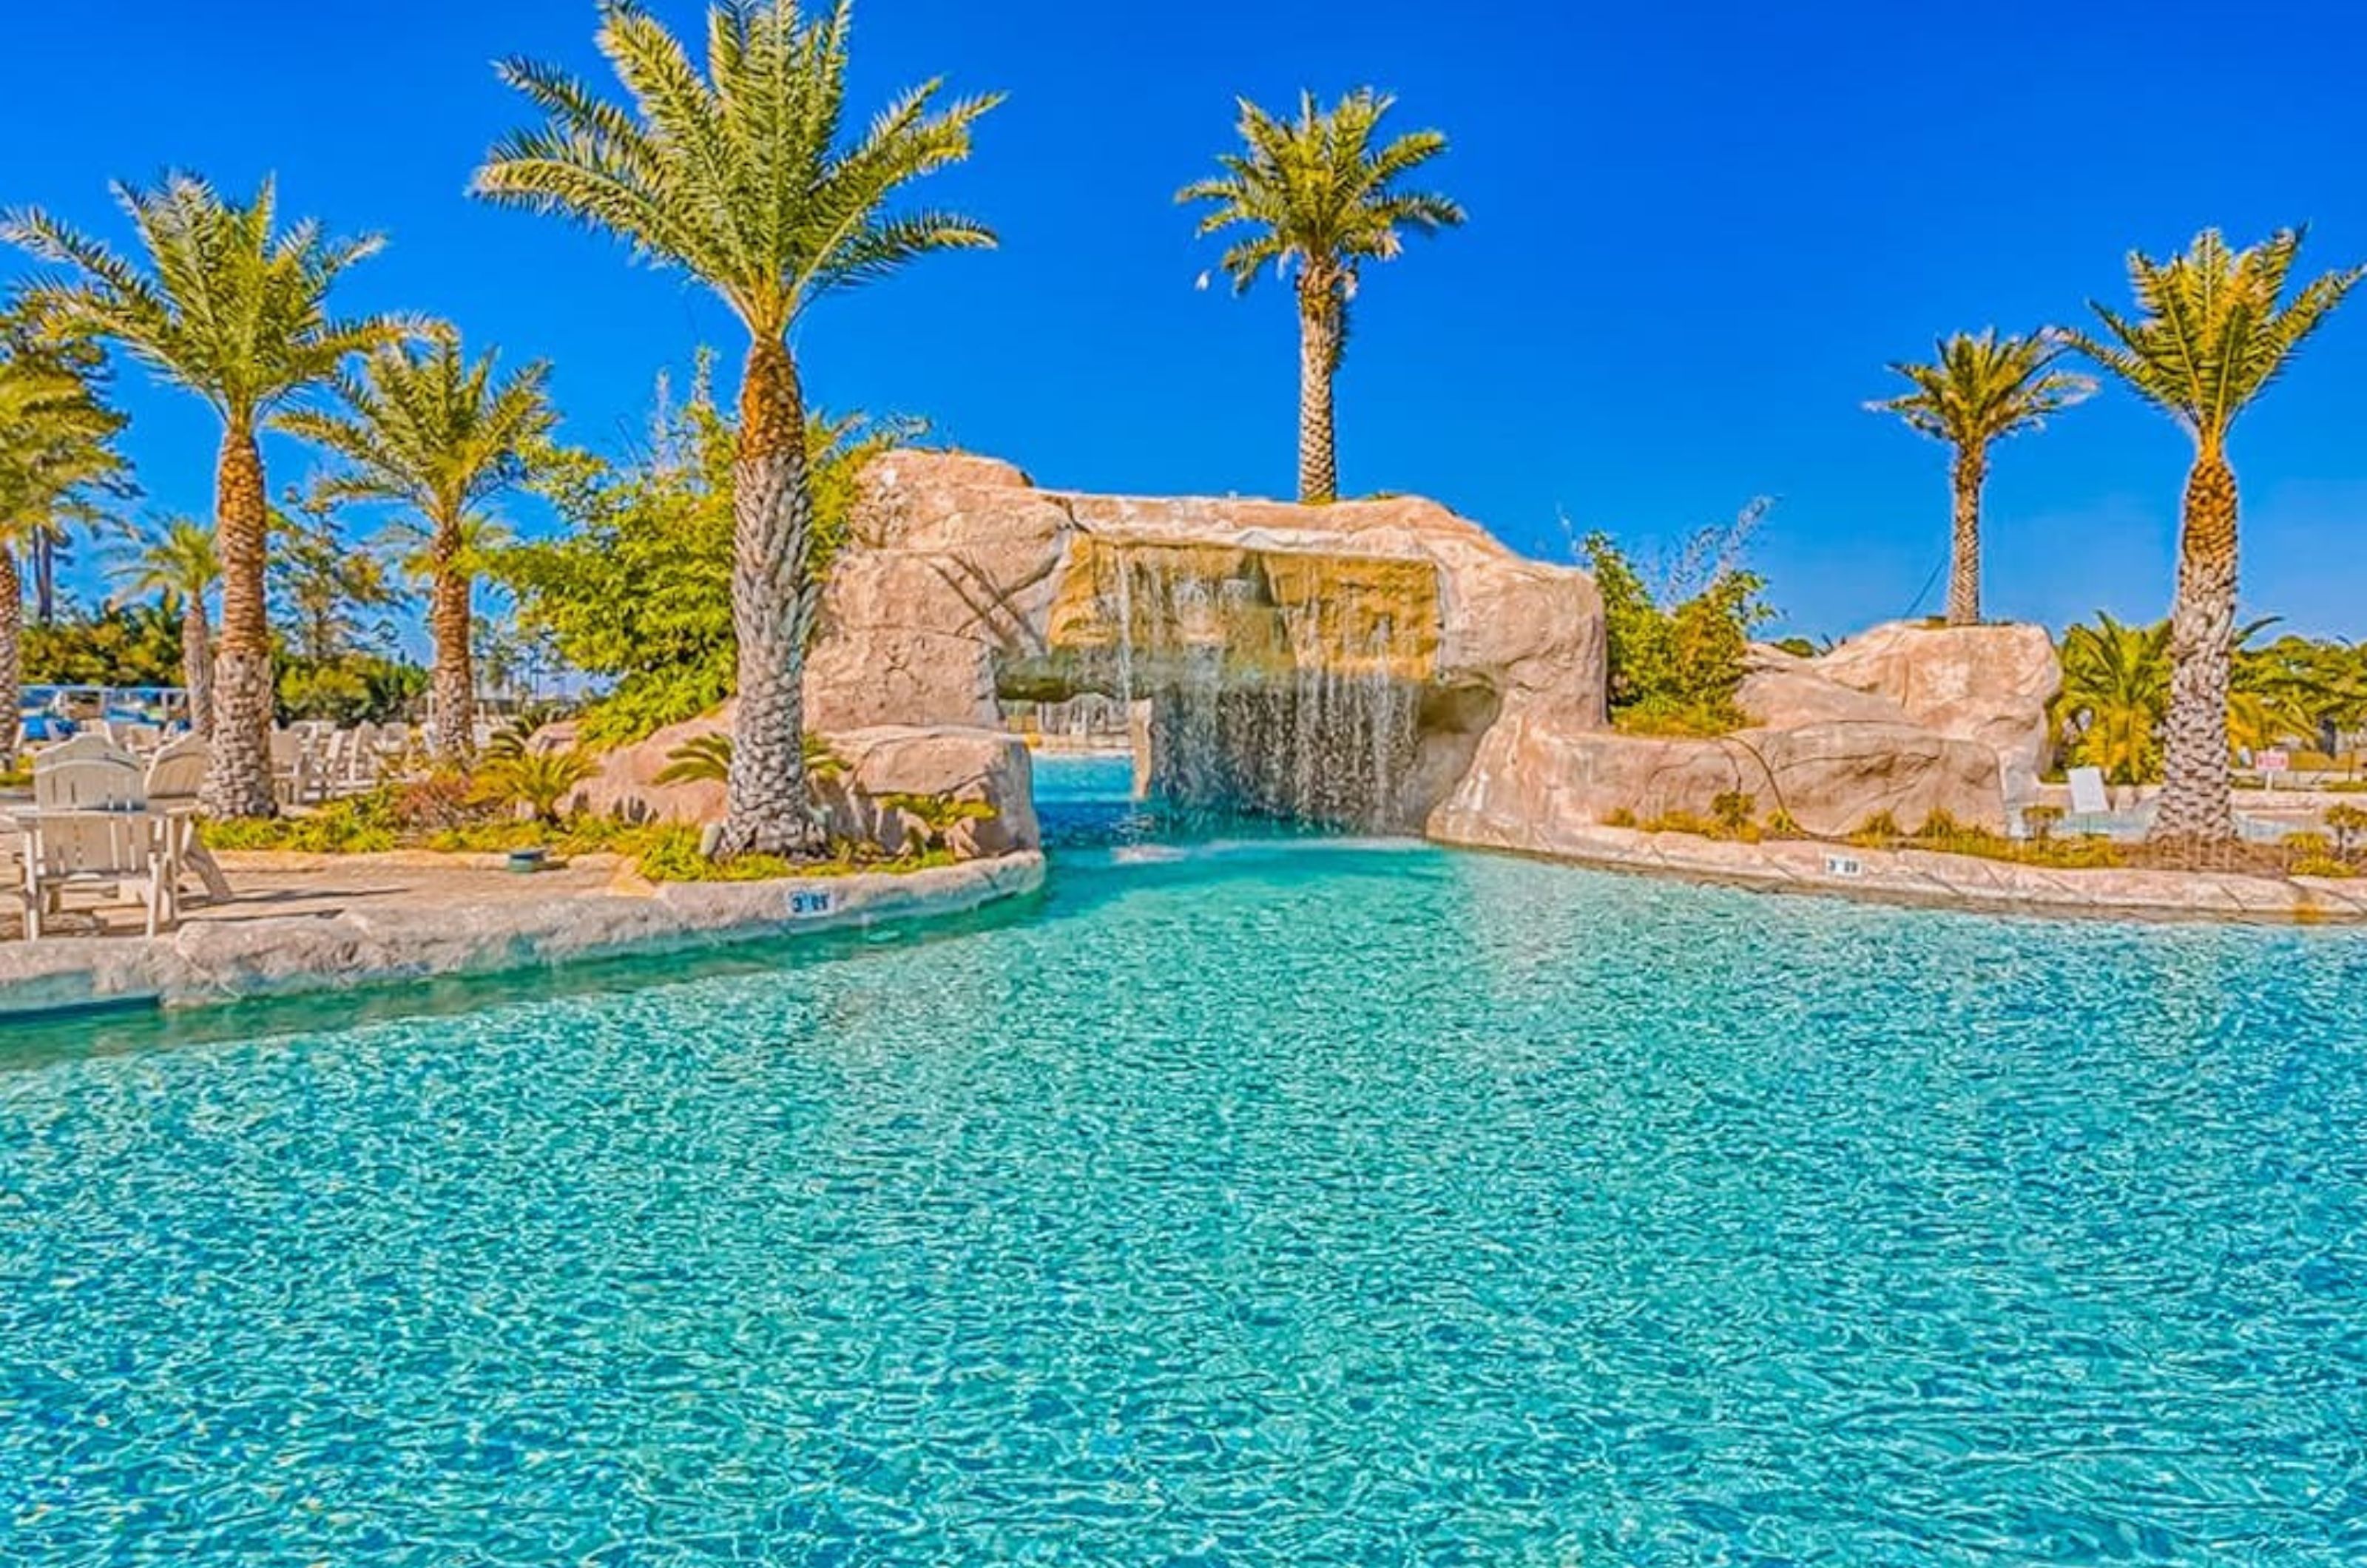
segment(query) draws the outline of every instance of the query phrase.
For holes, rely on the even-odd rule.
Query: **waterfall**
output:
[[[1353,572],[1328,577],[1301,561],[1295,570],[1313,573],[1316,588],[1294,597],[1275,592],[1268,556],[1131,543],[1107,548],[1096,563],[1095,610],[1115,641],[1104,650],[1120,703],[1150,703],[1153,790],[1170,807],[1197,817],[1247,815],[1354,830],[1398,829],[1401,784],[1415,757],[1420,685],[1410,677],[1392,604],[1384,595],[1369,601]]]

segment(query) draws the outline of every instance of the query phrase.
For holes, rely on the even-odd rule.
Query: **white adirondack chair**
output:
[[[143,773],[133,755],[100,735],[85,732],[38,752],[33,762],[34,804],[38,809],[130,809],[145,803]]]
[[[187,734],[164,746],[149,762],[145,782],[146,801],[153,811],[178,810],[167,826],[176,836],[176,853],[182,869],[198,874],[210,897],[218,901],[229,899],[233,893],[218,863],[198,836],[194,807],[210,759],[208,744],[202,737]]]
[[[163,819],[145,811],[145,779],[136,761],[103,737],[81,736],[42,752],[34,764],[35,808],[24,837],[22,899],[27,937],[39,939],[44,919],[58,912],[67,888],[89,886],[109,890],[119,901],[136,901],[143,909],[150,937],[170,925],[175,918],[175,859]],[[89,812],[88,817],[45,816],[62,812]]]

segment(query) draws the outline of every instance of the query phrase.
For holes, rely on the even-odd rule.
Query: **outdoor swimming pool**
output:
[[[1632,881],[1502,859],[1333,841],[1069,851],[1042,902],[944,931],[455,993],[467,1010],[358,1017],[353,1000],[21,1037],[0,1052],[0,1562],[226,1564],[871,1562],[2338,1562],[2367,1556],[2367,942],[2325,932],[2062,924],[1917,914]]]

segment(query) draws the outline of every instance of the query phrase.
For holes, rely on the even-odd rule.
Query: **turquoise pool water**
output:
[[[218,1564],[2357,1562],[2367,1551],[2367,942],[2330,933],[2067,925],[1911,914],[1609,878],[1522,862],[1350,842],[1071,849],[1041,902],[943,931],[414,998],[28,1032],[0,1049],[0,1562]]]

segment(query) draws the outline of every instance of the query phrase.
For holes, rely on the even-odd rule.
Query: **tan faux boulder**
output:
[[[1818,661],[1761,646],[1751,649],[1748,671],[1737,696],[1737,705],[1757,728],[1785,729],[1806,725],[1852,722],[1901,726],[1915,723],[1904,708],[1884,694],[1840,683],[1820,673]]]
[[[1840,685],[1880,695],[1897,705],[1910,721],[1948,738],[1980,743],[1999,754],[2008,797],[2016,803],[2029,798],[2046,762],[2050,733],[2048,707],[2061,689],[2061,671],[2052,638],[2044,628],[2025,624],[1953,627],[1903,622],[1882,625],[1851,638],[1810,664],[1815,674]]]
[[[846,771],[817,790],[841,835],[896,846],[904,841],[905,825],[887,801],[895,795],[920,796],[991,807],[992,816],[958,821],[950,831],[948,843],[959,859],[982,858],[1037,849],[1041,840],[1032,795],[1032,759],[1023,740],[1004,731],[957,728],[876,727],[830,738],[832,749]]]
[[[840,765],[814,780],[814,801],[835,836],[902,847],[907,823],[881,801],[899,795],[982,804],[992,808],[993,816],[962,821],[950,833],[950,846],[964,860],[1036,849],[1039,834],[1033,805],[1031,761],[1023,741],[1005,731],[956,727],[883,727],[860,729],[823,738]],[[713,714],[655,732],[641,741],[604,754],[600,772],[579,791],[575,804],[598,815],[687,823],[717,822],[723,815],[726,790],[719,781],[657,784],[674,751],[694,738],[730,731],[734,708],[729,703]]]
[[[1833,837],[1853,831],[1876,813],[1888,813],[1902,830],[1914,831],[1939,811],[1965,825],[2001,830],[2005,825],[1998,760],[1985,746],[1945,738],[1911,725],[1860,721],[1806,724],[1782,731],[1755,729],[1714,739],[1642,737],[1608,730],[1574,730],[1548,722],[1516,717],[1490,730],[1465,783],[1429,819],[1431,836],[1452,842],[1548,853],[1562,829],[1604,823],[1624,815],[1646,821],[1680,813],[1709,820],[1720,794],[1750,795],[1758,820],[1784,810],[1808,833]]]

